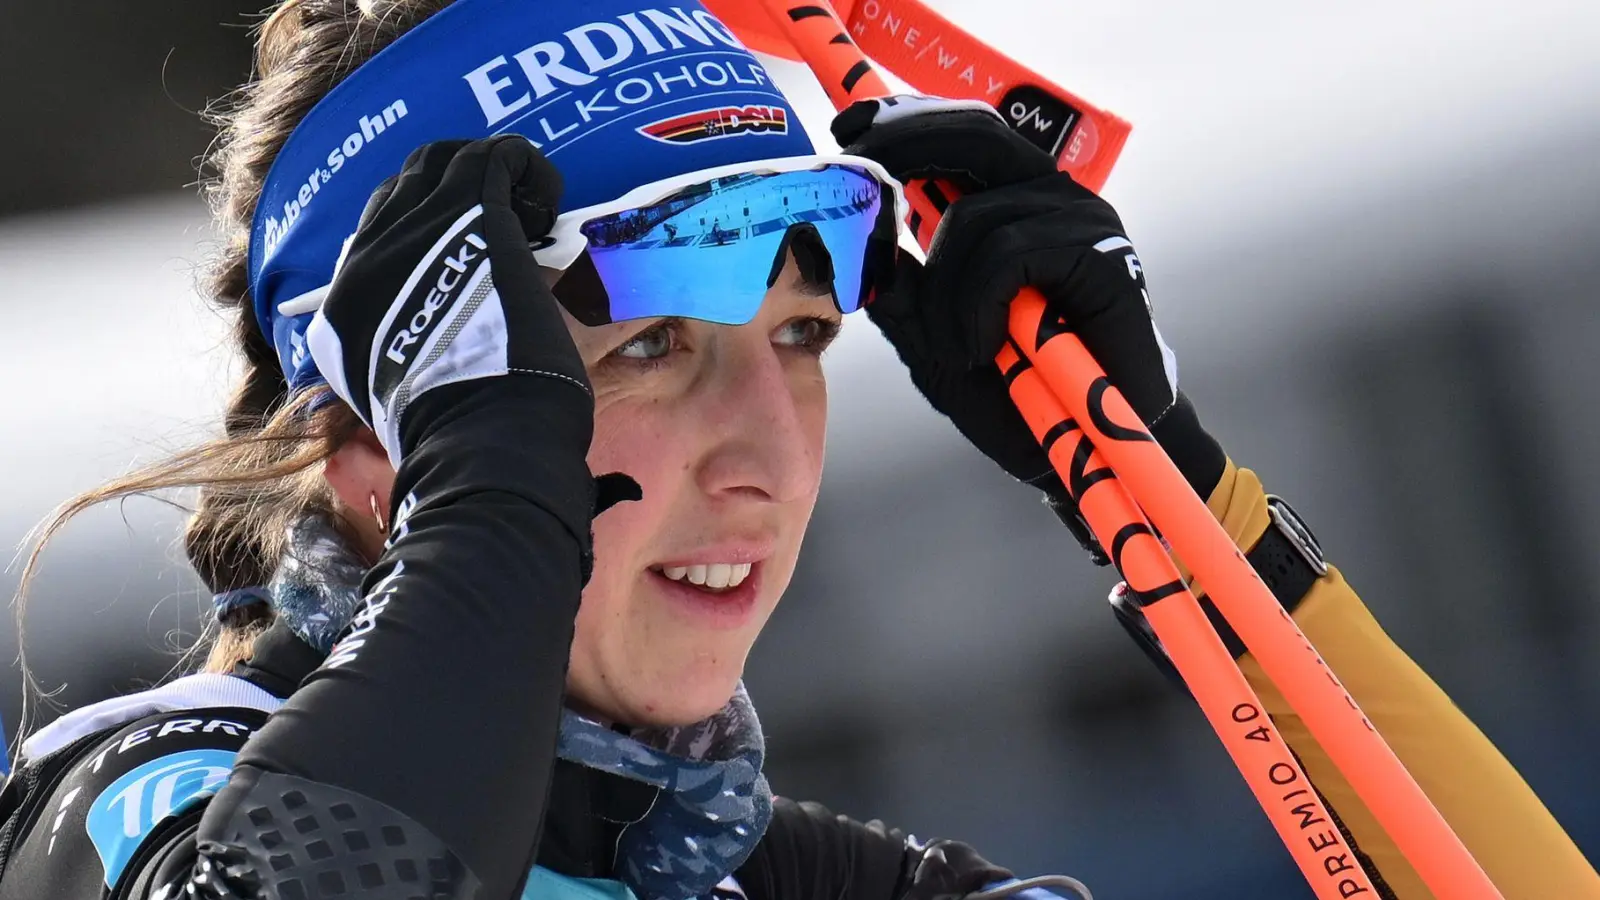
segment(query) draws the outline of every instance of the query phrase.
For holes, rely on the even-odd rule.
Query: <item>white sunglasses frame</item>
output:
[[[694,171],[649,183],[631,190],[615,200],[578,209],[559,215],[549,234],[532,245],[536,262],[542,267],[564,271],[587,249],[588,241],[580,229],[590,221],[617,213],[649,206],[667,199],[685,189],[716,179],[745,174],[773,175],[816,170],[833,165],[860,168],[868,171],[877,181],[891,190],[894,198],[897,229],[908,220],[910,212],[903,186],[878,163],[863,157],[842,154],[832,155],[815,154],[753,161]]]
[[[587,249],[588,239],[582,234],[581,227],[591,220],[660,202],[683,190],[715,179],[744,174],[778,174],[819,170],[831,164],[864,169],[893,192],[897,229],[902,228],[911,214],[903,186],[880,164],[867,158],[844,154],[815,154],[752,161],[693,171],[646,184],[633,189],[615,200],[578,209],[559,215],[549,234],[530,245],[539,266],[564,271]],[[278,304],[278,315],[293,316],[318,311],[331,286],[324,285]],[[341,264],[354,234],[344,242],[340,257]]]

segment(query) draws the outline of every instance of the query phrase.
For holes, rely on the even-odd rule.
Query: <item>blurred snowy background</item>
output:
[[[1591,770],[1600,706],[1600,590],[1592,569],[1600,559],[1600,430],[1589,404],[1600,370],[1600,7],[1591,2],[1318,4],[941,0],[934,7],[1048,77],[1132,121],[1135,130],[1106,189],[1141,250],[1163,330],[1182,360],[1182,383],[1233,456],[1294,502],[1384,624],[1510,756],[1587,852],[1600,855],[1600,799]],[[928,835],[960,837],[1021,872],[1068,871],[1103,898],[1217,900],[1309,896],[1203,721],[1122,636],[1105,605],[1109,573],[1092,568],[1029,490],[1010,483],[922,405],[870,324],[853,319],[829,361],[834,401],[827,483],[797,581],[755,654],[748,680],[769,732],[776,789]],[[0,34],[0,311],[0,473],[0,540],[13,544],[60,499],[214,430],[229,376],[221,323],[196,299],[191,278],[211,236],[190,181],[209,134],[193,112],[247,74],[249,4],[78,1],[9,5]],[[47,555],[27,623],[31,663],[71,706],[162,676],[208,604],[173,543],[182,515],[152,500],[86,514]],[[800,66],[772,64],[815,135],[824,136],[829,106]],[[0,693],[0,710],[14,729],[21,683],[13,664]]]

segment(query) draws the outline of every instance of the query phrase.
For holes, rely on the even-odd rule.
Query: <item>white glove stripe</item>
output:
[[[1141,291],[1147,311],[1150,317],[1151,329],[1162,359],[1163,370],[1171,393],[1169,404],[1176,402],[1178,390],[1178,366],[1176,356],[1164,340],[1154,320],[1154,315],[1148,292],[1141,286]],[[1093,245],[1093,249],[1106,254],[1124,250],[1128,251],[1125,257],[1128,267],[1128,275],[1137,283],[1142,283],[1142,270],[1130,240],[1120,234],[1102,239]]]
[[[309,351],[319,370],[337,396],[349,403],[353,400],[353,395],[347,383],[342,342],[339,336],[319,307],[307,329],[306,338]]]
[[[983,112],[1002,122],[1006,121],[994,107],[986,102],[978,100],[959,100],[921,95],[902,94],[877,99],[878,107],[873,116],[873,128],[904,118],[927,113],[964,111]]]
[[[482,215],[482,204],[476,204],[461,215],[436,241],[414,267],[406,281],[393,298],[387,311],[374,332],[368,358],[369,370],[367,374],[368,400],[375,425],[382,413],[383,404],[373,389],[376,380],[379,361],[383,358],[396,318],[409,300],[426,272],[436,264],[440,257],[452,249],[472,222]]]
[[[472,273],[462,291],[463,300],[452,307],[427,340],[419,357],[397,387],[391,403],[397,417],[409,404],[413,396],[415,383],[435,364],[456,339],[465,324],[488,297],[495,294],[489,261],[485,259]]]
[[[1178,387],[1178,364],[1176,355],[1164,340],[1158,328],[1152,319],[1151,326],[1162,357],[1163,369],[1172,393],[1173,402],[1176,402]]]

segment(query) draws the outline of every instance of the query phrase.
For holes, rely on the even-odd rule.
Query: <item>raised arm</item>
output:
[[[1067,490],[1008,398],[1005,376],[992,361],[1007,338],[1007,306],[1020,287],[1037,287],[1049,302],[1047,326],[1066,328],[1079,336],[1196,491],[1211,508],[1319,648],[1507,898],[1600,897],[1597,876],[1517,773],[1441,691],[1386,637],[1335,568],[1323,575],[1291,566],[1284,578],[1274,573],[1276,553],[1292,564],[1298,551],[1268,529],[1267,499],[1253,473],[1235,467],[1178,387],[1178,361],[1155,325],[1143,267],[1113,207],[1056,170],[1052,159],[1012,132],[999,117],[966,103],[904,98],[856,104],[836,118],[833,129],[848,151],[878,159],[898,178],[947,178],[965,193],[947,207],[925,266],[905,259],[895,283],[885,286],[867,311],[899,353],[917,387],[971,442],[1013,476],[1036,486],[1089,551],[1099,554]],[[1247,657],[1241,663],[1315,781],[1399,900],[1423,900],[1430,897],[1255,664]]]

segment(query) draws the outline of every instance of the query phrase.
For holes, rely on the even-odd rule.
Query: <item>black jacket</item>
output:
[[[0,796],[0,900],[116,898],[120,900],[159,900],[162,887],[174,888],[167,897],[186,897],[180,890],[194,884],[197,858],[196,836],[212,792],[227,779],[236,755],[282,701],[270,688],[297,680],[288,666],[310,651],[285,631],[275,630],[261,643],[265,651],[235,674],[249,683],[227,676],[202,676],[80,711],[44,733],[44,753],[21,767]],[[816,805],[779,798],[767,834],[750,859],[709,896],[755,900],[876,900],[937,896],[954,887],[963,893],[1011,876],[954,842],[934,842],[934,860],[927,847],[877,823],[861,824]],[[574,877],[605,878],[612,870],[612,853],[622,823],[639,819],[654,801],[656,788],[557,760],[537,862],[546,869]],[[167,709],[147,715],[142,710],[216,697],[231,690],[238,705]],[[392,764],[412,766],[426,777],[448,777],[448,764],[398,758]],[[233,897],[197,884],[194,897]],[[94,729],[115,715],[129,717],[121,724]]]
[[[441,387],[418,398],[406,421],[422,423],[398,472],[394,496],[407,498],[391,546],[363,584],[366,603],[332,657],[325,661],[281,625],[262,636],[252,661],[233,675],[200,676],[77,714],[39,743],[0,796],[0,900],[167,900],[192,898],[516,900],[531,865],[579,877],[608,875],[618,828],[650,805],[653,789],[556,760],[555,751],[570,642],[586,565],[590,475],[583,461],[547,451],[589,426],[540,395],[570,388],[548,379],[505,378],[470,390]],[[718,890],[756,900],[884,900],[961,895],[1010,876],[956,843],[922,845],[896,832],[834,816],[822,807],[780,799],[766,836],[749,860]]]

